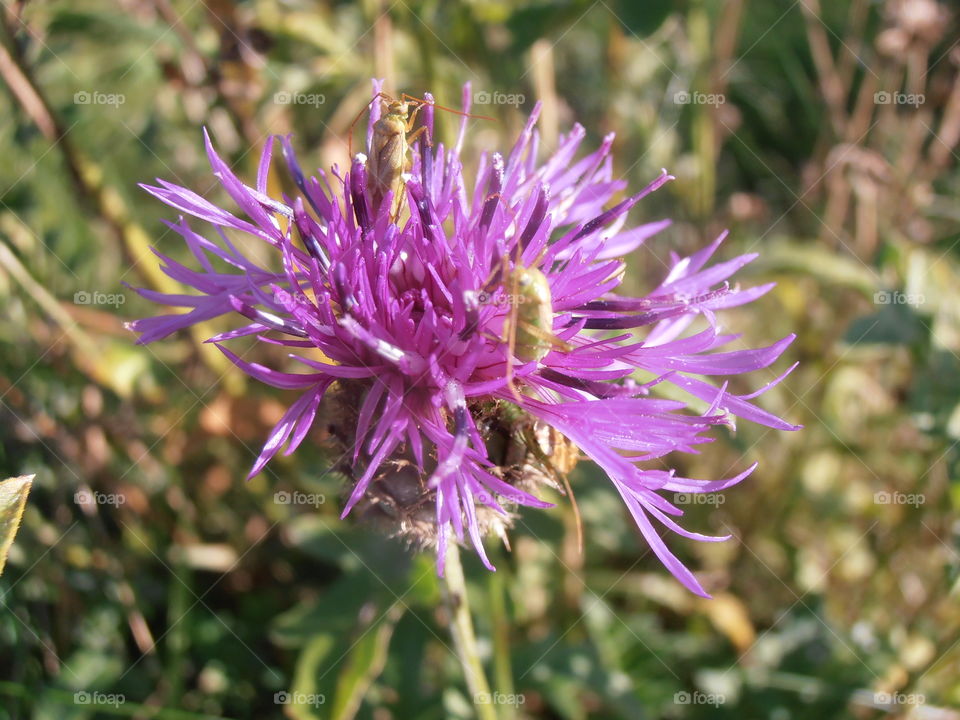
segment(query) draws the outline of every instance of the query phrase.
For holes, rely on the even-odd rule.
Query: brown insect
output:
[[[349,151],[352,159],[352,138],[355,125],[372,103],[379,99],[382,104],[381,116],[374,125],[370,154],[367,160],[367,169],[374,209],[376,213],[386,195],[392,191],[394,206],[391,212],[393,223],[398,220],[403,209],[406,195],[403,175],[409,171],[411,163],[409,153],[412,143],[424,135],[428,144],[433,145],[428,128],[424,126],[414,129],[417,115],[422,107],[427,105],[459,115],[477,119],[494,120],[490,117],[462,112],[403,93],[398,100],[386,93],[380,91],[356,117],[350,127]]]

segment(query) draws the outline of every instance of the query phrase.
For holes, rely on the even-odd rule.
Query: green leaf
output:
[[[356,599],[370,597],[380,588],[373,577],[366,573],[356,572],[336,580],[318,596],[306,599],[274,618],[269,632],[273,642],[284,648],[298,648],[304,646],[312,636],[323,633],[346,634],[355,626],[359,610]]]
[[[911,345],[925,341],[929,336],[929,330],[917,313],[907,305],[899,304],[880,305],[878,312],[857,318],[852,321],[844,337],[844,341],[853,344],[878,344]]]
[[[351,651],[346,664],[338,677],[331,717],[335,720],[353,720],[366,694],[372,684],[381,673],[387,660],[389,644],[396,625],[404,611],[399,602],[392,606],[382,617],[357,640]]]
[[[325,694],[318,691],[321,686],[322,674],[318,680],[318,667],[323,663],[337,644],[334,634],[322,633],[312,637],[298,658],[293,681],[293,689],[290,693],[282,692],[275,695],[275,702],[281,702],[287,705],[285,715],[296,720],[316,720],[319,716],[319,708],[326,700]]]
[[[861,261],[841,256],[834,251],[817,246],[810,242],[780,242],[769,247],[757,269],[761,269],[771,272],[784,271],[809,275],[826,285],[852,288],[871,298],[876,290],[880,290],[876,273]]]
[[[388,657],[389,644],[397,623],[403,615],[405,609],[401,602],[395,602],[385,609],[371,604],[367,610],[373,619],[363,623],[345,633],[321,632],[309,639],[298,657],[291,690],[277,694],[277,701],[286,705],[285,714],[295,720],[350,720],[354,718],[372,684],[382,672]]]
[[[0,483],[0,574],[2,574],[8,553],[20,524],[34,475],[10,478]]]
[[[518,53],[526,50],[538,39],[559,34],[561,28],[567,28],[576,23],[591,6],[582,0],[555,0],[551,2],[533,4],[515,9],[506,24],[514,39],[514,51]]]
[[[634,2],[627,0],[622,0],[616,6],[616,18],[622,24],[633,34],[639,37],[649,36],[657,30],[671,13],[678,9],[674,0],[648,0],[642,3]]]

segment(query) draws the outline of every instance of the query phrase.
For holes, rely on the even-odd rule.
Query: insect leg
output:
[[[512,272],[510,293],[508,298],[509,304],[509,313],[507,319],[509,323],[509,337],[507,338],[508,348],[506,361],[507,369],[507,384],[512,394],[518,403],[522,402],[522,397],[513,382],[513,361],[516,348],[516,341],[519,309],[517,299],[519,295],[519,280],[517,272]],[[509,272],[509,263],[505,254],[502,259],[504,275]],[[507,331],[507,323],[505,322],[504,330]]]
[[[560,471],[553,463],[551,459],[543,450],[532,428],[525,428],[523,432],[525,443],[537,460],[546,468],[563,484],[566,494],[570,499],[576,525],[579,554],[583,555],[583,535],[582,518],[576,498],[566,473]]]

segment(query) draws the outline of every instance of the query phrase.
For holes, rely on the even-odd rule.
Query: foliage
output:
[[[957,475],[960,432],[960,215],[956,207],[960,98],[955,16],[918,27],[902,7],[929,7],[922,1],[818,3],[507,1],[229,2],[56,0],[5,6],[0,122],[0,477],[36,473],[20,530],[0,583],[0,720],[19,718],[471,718],[476,711],[450,647],[449,622],[431,560],[339,517],[344,488],[322,443],[310,443],[249,483],[242,480],[288,397],[253,386],[188,335],[163,345],[136,348],[122,321],[152,313],[124,284],[162,286],[148,244],[175,255],[181,249],[161,223],[167,211],[135,186],[158,176],[201,190],[215,186],[201,149],[200,125],[207,125],[240,176],[252,179],[265,135],[292,132],[297,150],[316,167],[345,162],[351,125],[377,75],[390,87],[458,106],[461,83],[508,103],[483,106],[498,122],[475,125],[475,150],[505,147],[537,97],[544,101],[544,144],[578,120],[594,141],[616,130],[616,173],[638,188],[666,166],[679,179],[633,212],[632,222],[675,217],[671,230],[631,258],[634,289],[650,287],[670,249],[689,253],[729,226],[725,255],[761,251],[748,282],[778,281],[761,306],[727,314],[726,324],[748,347],[796,331],[798,370],[762,400],[767,408],[806,428],[790,436],[744,425],[681,468],[693,476],[717,477],[759,459],[757,474],[710,505],[690,507],[688,527],[736,536],[722,545],[675,544],[716,597],[706,602],[688,595],[652,558],[597,470],[582,464],[572,477],[588,540],[581,556],[570,505],[522,515],[508,551],[490,544],[496,575],[464,562],[478,634],[502,718],[865,718],[908,714],[911,698],[960,718],[958,578]],[[876,101],[882,92],[924,96],[919,104]],[[440,133],[450,140],[458,121],[437,112]],[[683,93],[724,98],[711,104],[682,101]]]

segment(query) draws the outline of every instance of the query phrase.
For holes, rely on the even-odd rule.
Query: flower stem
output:
[[[447,550],[444,574],[446,597],[451,615],[451,632],[458,657],[470,692],[480,720],[497,720],[489,685],[480,658],[468,600],[467,590],[458,548],[456,542],[449,542]]]

